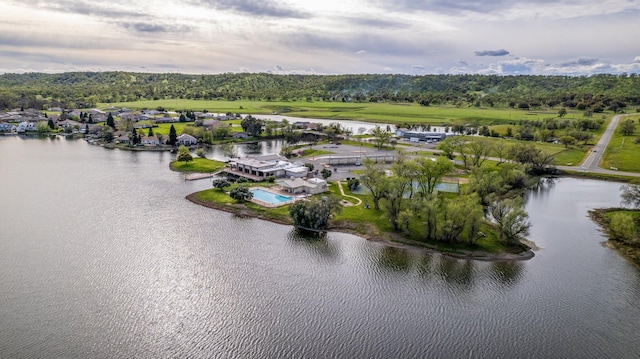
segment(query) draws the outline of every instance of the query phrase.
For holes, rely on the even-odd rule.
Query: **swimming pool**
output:
[[[280,205],[288,202],[293,200],[293,197],[281,195],[271,192],[258,188],[250,190],[253,194],[253,198],[259,201],[265,202],[272,205]]]

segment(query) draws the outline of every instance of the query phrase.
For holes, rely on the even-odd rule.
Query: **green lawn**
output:
[[[608,169],[612,167],[616,168],[621,171],[636,172],[640,172],[640,144],[636,144],[635,140],[640,134],[640,124],[636,123],[636,132],[631,136],[623,136],[620,132],[618,127],[603,156],[601,167]],[[621,122],[630,118],[636,120],[640,119],[640,116],[631,116],[629,117],[622,117]]]
[[[171,161],[170,168],[175,171],[184,172],[199,172],[204,173],[215,172],[225,167],[225,163],[213,160],[202,158],[193,157],[193,161],[185,162]]]

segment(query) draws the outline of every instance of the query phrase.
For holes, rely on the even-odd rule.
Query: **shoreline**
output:
[[[620,210],[629,210],[625,208],[615,207],[609,208],[597,208],[588,211],[588,215],[591,219],[594,222],[599,226],[603,235],[607,239],[602,244],[606,247],[614,250],[628,261],[640,269],[640,247],[636,247],[615,239],[610,239],[608,235],[607,236],[608,221],[604,216],[609,212]]]
[[[522,243],[530,249],[517,253],[491,253],[483,251],[477,251],[465,250],[458,252],[451,252],[440,250],[426,243],[404,239],[396,233],[388,232],[380,233],[391,238],[385,239],[381,238],[370,233],[363,233],[347,227],[341,226],[330,226],[327,231],[344,233],[356,235],[363,238],[368,241],[378,242],[393,247],[407,249],[419,250],[431,253],[436,253],[458,259],[474,260],[490,262],[513,261],[529,260],[536,255],[530,245]],[[220,204],[213,202],[200,200],[196,197],[200,191],[189,194],[185,198],[195,204],[208,208],[222,211],[246,218],[254,218],[268,221],[279,224],[293,226],[293,221],[278,218],[268,217],[254,211],[241,204]]]

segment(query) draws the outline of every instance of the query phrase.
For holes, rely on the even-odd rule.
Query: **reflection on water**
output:
[[[468,259],[459,259],[449,256],[415,249],[411,249],[389,246],[379,246],[372,254],[372,260],[375,264],[374,271],[376,272],[401,274],[410,277],[417,276],[431,282],[439,282],[456,291],[467,291],[475,288],[479,290],[478,285],[501,286],[511,286],[518,282],[522,277],[525,270],[524,264],[520,261],[498,261],[480,262]],[[481,284],[477,284],[478,278],[482,278]]]
[[[488,267],[492,274],[491,278],[495,280],[495,283],[504,285],[505,286],[511,286],[515,284],[522,278],[524,270],[524,264],[518,261],[497,261],[499,262],[494,262]]]
[[[210,181],[187,181],[167,168],[175,154],[108,150],[76,140],[5,138],[0,136],[0,197],[5,205],[0,206],[0,357],[139,358],[189,357],[256,358],[297,357],[400,358],[434,357],[477,358],[512,357],[559,358],[635,358],[640,350],[640,271],[600,244],[604,239],[586,215],[588,209],[619,204],[619,184],[566,178],[548,182],[530,194],[527,207],[532,223],[531,239],[542,247],[530,261],[484,262],[453,258],[417,249],[390,247],[352,235],[332,232],[311,236],[285,226],[200,207],[184,199],[187,194],[210,188]],[[279,152],[280,141],[263,142],[260,152]]]
[[[340,254],[339,248],[333,243],[328,240],[327,236],[327,232],[318,232],[302,230],[302,229],[293,228],[287,235],[289,242],[299,247],[304,248],[310,253],[326,260],[336,260]]]
[[[393,247],[385,247],[387,246],[381,248],[378,252],[377,259],[377,263],[380,269],[387,270],[395,272],[408,272],[412,268],[413,264],[413,260],[411,255],[409,251],[405,249],[401,248]]]
[[[261,154],[263,149],[262,148],[262,142],[250,142],[252,143],[247,143],[245,149],[245,153],[249,155],[250,154]]]
[[[542,177],[536,182],[534,186],[529,188],[528,193],[529,195],[524,197],[525,203],[531,198],[541,198],[549,195],[553,190],[556,184],[560,179],[557,177]]]

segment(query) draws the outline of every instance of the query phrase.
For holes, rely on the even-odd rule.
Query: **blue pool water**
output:
[[[294,198],[281,195],[260,189],[252,189],[253,197],[256,199],[275,205],[290,201]]]

